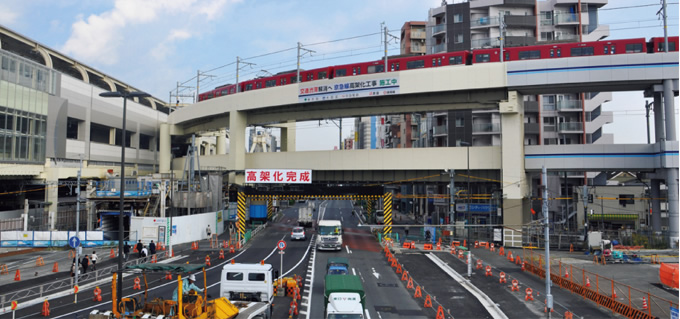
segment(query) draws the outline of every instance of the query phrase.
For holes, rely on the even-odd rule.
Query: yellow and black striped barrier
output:
[[[384,222],[383,235],[388,238],[390,237],[392,228],[392,197],[393,197],[392,193],[385,193],[383,197],[384,217]]]
[[[237,199],[237,214],[238,218],[237,227],[237,231],[242,235],[240,236],[244,236],[246,232],[246,225],[245,227],[246,219],[245,213],[246,209],[246,197],[244,193],[242,192],[238,192]]]
[[[273,198],[274,197],[270,196],[267,202],[267,217],[270,221],[273,217],[274,210],[273,207]]]

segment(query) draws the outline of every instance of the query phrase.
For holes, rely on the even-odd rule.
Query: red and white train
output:
[[[583,56],[596,56],[618,54],[652,53],[664,51],[664,37],[655,37],[647,41],[643,38],[627,39],[604,41],[551,44],[504,48],[504,61],[509,61],[533,59],[547,59]],[[411,69],[428,68],[452,65],[470,65],[478,63],[495,62],[500,62],[499,48],[470,50],[417,56],[400,57],[388,59],[389,71],[402,71]],[[384,72],[384,59],[375,61],[347,64],[300,71],[301,82],[307,82],[317,80]],[[271,76],[257,78],[239,83],[239,92],[247,91],[296,83],[296,71],[288,71]],[[236,84],[228,84],[203,93],[199,94],[199,101],[236,93]],[[678,37],[668,37],[669,51],[678,51]]]

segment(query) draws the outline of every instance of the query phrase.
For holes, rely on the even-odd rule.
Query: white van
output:
[[[220,297],[225,297],[232,303],[241,301],[244,302],[262,302],[268,304],[270,309],[274,296],[273,286],[274,272],[271,264],[258,263],[256,264],[234,263],[227,263],[222,269],[220,285]]]

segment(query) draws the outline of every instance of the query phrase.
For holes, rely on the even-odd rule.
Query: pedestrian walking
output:
[[[405,232],[405,236],[406,238],[409,234],[409,228],[407,225],[404,230]]]
[[[156,246],[153,241],[152,239],[149,245],[149,253],[152,255],[156,254]]]
[[[210,238],[211,236],[211,229],[209,224],[206,229],[207,237]]]
[[[140,253],[142,260],[142,262],[146,262],[147,259],[146,258],[148,255],[148,251],[146,247],[144,245]]]
[[[129,246],[128,242],[124,242],[123,251],[124,255],[124,259],[127,261],[129,257],[130,249],[130,244]]]
[[[142,257],[142,253],[141,253],[143,246],[142,242],[141,241],[140,239],[136,245],[136,249],[138,253],[138,258],[141,258]]]
[[[82,258],[81,263],[81,265],[83,269],[83,274],[87,273],[88,268],[89,264],[89,260],[88,255],[86,255]]]
[[[96,264],[98,257],[95,250],[93,252],[90,259],[92,263],[92,270],[96,270]]]

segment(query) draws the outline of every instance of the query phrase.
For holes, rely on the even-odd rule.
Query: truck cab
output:
[[[328,259],[326,269],[326,275],[344,275],[349,274],[349,262],[347,258],[343,257],[332,257]]]
[[[324,296],[326,305],[325,309],[326,319],[361,319],[365,318],[364,314],[365,304],[365,294],[360,277],[353,275],[325,275],[325,281]]]
[[[222,269],[220,285],[220,296],[228,299],[231,303],[240,307],[262,309],[266,309],[261,313],[264,313],[266,319],[271,313],[271,309],[274,298],[273,284],[274,272],[272,265],[263,262],[254,264],[238,263],[227,263]]]
[[[318,250],[341,250],[343,242],[342,237],[343,232],[341,222],[338,220],[319,220],[317,227],[317,236],[316,245]]]

